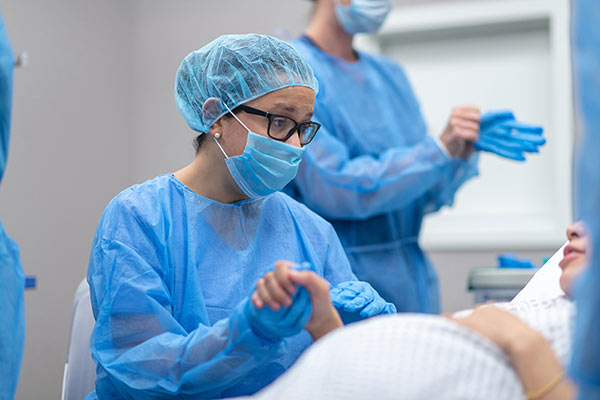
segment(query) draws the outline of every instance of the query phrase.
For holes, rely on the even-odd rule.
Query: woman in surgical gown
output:
[[[353,34],[360,32],[376,32],[392,7],[392,0],[316,0],[312,20],[304,35],[292,43],[313,68],[320,86],[315,105],[315,120],[322,124],[321,132],[307,151],[296,179],[286,188],[286,192],[331,222],[340,237],[353,269],[359,279],[370,282],[383,298],[395,304],[399,311],[439,313],[439,293],[437,276],[430,262],[417,243],[424,215],[438,210],[444,205],[452,205],[455,193],[464,182],[478,174],[477,157],[472,144],[479,136],[479,110],[472,106],[457,107],[453,111],[448,125],[438,140],[426,135],[426,127],[418,103],[404,70],[396,63],[384,57],[354,50],[352,46]]]
[[[223,36],[187,56],[178,69],[175,92],[176,104],[190,127],[198,132],[196,157],[191,164],[172,174],[162,175],[123,191],[110,202],[101,219],[93,242],[88,273],[92,304],[96,323],[91,340],[92,355],[97,364],[96,392],[87,397],[113,399],[217,398],[253,393],[283,373],[312,341],[306,330],[285,338],[267,338],[255,330],[248,316],[248,300],[259,280],[279,260],[311,264],[314,271],[333,286],[356,279],[333,228],[310,210],[278,191],[294,177],[304,149],[318,129],[318,124],[310,122],[317,86],[312,70],[289,44],[267,36],[250,34]],[[371,314],[396,311],[367,289],[362,295],[370,293]]]

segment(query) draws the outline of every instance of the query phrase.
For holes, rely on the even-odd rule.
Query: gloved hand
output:
[[[480,135],[478,140],[474,145],[477,150],[490,152],[503,157],[519,161],[525,161],[525,155],[522,153],[535,153],[539,152],[538,147],[544,145],[546,141],[542,135],[544,130],[541,126],[523,123],[515,120],[513,113],[508,110],[497,111],[483,113],[480,124]]]
[[[386,302],[372,287],[369,283],[361,281],[349,281],[338,284],[330,290],[331,301],[338,311],[344,324],[350,323],[377,315],[395,313],[397,308],[391,303]]]
[[[517,258],[513,253],[507,253],[505,254],[500,254],[497,256],[498,260],[498,268],[519,268],[524,269],[535,268],[539,268],[532,263],[530,259],[522,258],[523,259]]]
[[[251,299],[247,300],[244,311],[254,333],[270,341],[276,341],[282,338],[292,336],[302,331],[309,320],[312,312],[312,308],[309,294],[307,290],[302,287],[297,287],[295,292],[292,296],[292,302],[290,306],[285,306],[276,311],[266,306],[259,309],[255,307]],[[309,263],[304,263],[300,265],[295,265],[291,268],[298,270],[315,270]]]

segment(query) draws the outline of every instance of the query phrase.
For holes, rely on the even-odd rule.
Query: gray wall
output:
[[[158,174],[177,169],[187,164],[193,157],[192,142],[194,135],[176,109],[173,98],[173,88],[175,73],[182,59],[192,50],[223,34],[253,32],[275,34],[284,25],[292,37],[300,33],[309,17],[310,2],[305,0],[286,1],[276,0],[256,0],[252,1],[224,0],[217,2],[205,2],[194,0],[167,2],[163,0],[139,0],[135,2],[134,13],[133,36],[135,43],[134,50],[134,82],[136,89],[135,119],[136,155],[135,176],[137,180],[145,180]]]
[[[104,207],[113,196],[127,186],[182,167],[193,158],[192,141],[194,136],[176,110],[172,96],[175,71],[185,54],[223,33],[249,32],[274,33],[283,25],[292,37],[300,33],[308,17],[310,2],[271,0],[238,1],[160,0],[3,0],[0,5],[15,51],[28,50],[30,65],[16,71],[12,138],[8,168],[0,190],[0,216],[9,234],[20,243],[26,273],[38,276],[38,289],[26,293],[27,315],[27,339],[18,400],[59,398],[74,289],[85,274],[93,233]],[[484,252],[439,252],[430,254],[440,273],[445,311],[468,307],[472,297],[465,291],[467,271],[474,266],[493,265],[496,250]],[[523,253],[539,260],[552,252],[531,250]]]
[[[133,163],[131,156],[132,140],[129,108],[132,102],[130,47],[125,41],[129,40],[129,7],[120,0],[93,1],[89,0],[11,0],[2,2],[2,11],[15,51],[27,50],[30,57],[29,66],[16,70],[12,137],[7,171],[0,190],[0,215],[8,233],[20,244],[23,263],[26,273],[38,276],[38,289],[26,293],[26,348],[18,393],[18,399],[54,399],[59,398],[74,291],[79,281],[85,276],[92,237],[103,208],[116,193],[131,182]]]

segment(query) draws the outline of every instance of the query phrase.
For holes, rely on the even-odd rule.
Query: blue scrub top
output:
[[[286,370],[312,341],[307,331],[283,340],[271,342],[253,334],[242,307],[253,291],[256,282],[279,260],[312,263],[318,273],[333,285],[355,279],[341,245],[331,225],[302,205],[282,193],[275,193],[259,200],[245,200],[232,204],[219,203],[196,194],[171,175],[164,175],[127,189],[112,200],[102,216],[93,243],[88,272],[93,312],[97,321],[91,339],[92,356],[98,362],[96,387],[97,397],[114,399],[215,398],[252,394],[265,386]]]
[[[359,61],[349,62],[322,52],[307,36],[291,42],[312,67],[319,82],[320,90],[316,98],[314,119],[323,126],[307,149],[297,177],[284,191],[331,222],[338,234],[358,278],[369,282],[385,300],[393,302],[399,311],[439,313],[439,293],[437,276],[430,262],[417,243],[424,215],[438,210],[445,205],[452,205],[455,193],[464,182],[477,174],[477,153],[467,160],[450,159],[434,140],[426,135],[426,126],[417,100],[405,73],[398,64],[385,57],[358,52]]]

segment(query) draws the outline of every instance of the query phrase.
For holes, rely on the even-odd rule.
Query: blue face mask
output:
[[[345,31],[352,35],[359,33],[373,33],[379,30],[392,8],[392,0],[351,0],[350,6],[340,5],[335,5],[335,12],[339,22]]]
[[[225,156],[225,161],[229,171],[235,181],[242,191],[250,198],[260,198],[283,189],[296,175],[305,149],[293,146],[255,133],[249,130],[241,120],[230,111],[234,118],[249,132],[243,154],[229,158],[216,138],[215,141]]]

